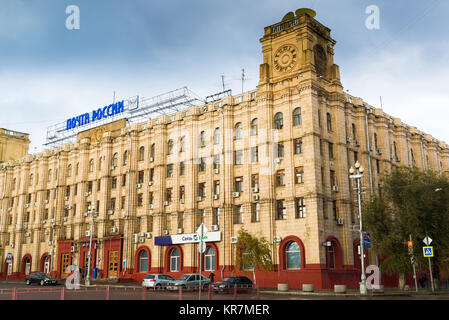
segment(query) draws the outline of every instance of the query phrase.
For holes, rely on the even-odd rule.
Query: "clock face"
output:
[[[274,67],[277,71],[282,73],[291,71],[295,66],[297,61],[297,48],[292,45],[284,45],[277,50],[274,56]]]
[[[105,131],[104,128],[98,128],[93,135],[93,140],[98,142],[101,141],[101,137],[102,138]]]

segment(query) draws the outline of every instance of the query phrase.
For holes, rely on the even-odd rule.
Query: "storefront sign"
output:
[[[155,245],[166,245],[179,244],[196,243],[200,242],[200,236],[196,233],[191,234],[181,234],[177,235],[165,236],[155,237],[154,240]],[[221,240],[221,234],[220,230],[215,232],[209,232],[204,235],[203,240],[206,242],[216,242]]]

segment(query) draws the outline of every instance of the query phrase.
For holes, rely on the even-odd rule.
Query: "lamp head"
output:
[[[354,174],[355,170],[354,167],[352,167],[349,169],[349,173],[351,174]]]
[[[362,175],[364,171],[364,167],[362,166],[360,166],[359,171]]]
[[[360,167],[360,163],[357,161],[355,164],[355,168],[358,169]]]

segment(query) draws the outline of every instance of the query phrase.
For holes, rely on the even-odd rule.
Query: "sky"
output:
[[[449,131],[446,127],[449,116],[449,38],[446,34],[449,29],[449,1],[441,0],[296,0],[230,0],[226,1],[208,0],[38,0],[0,0],[0,127],[30,133],[30,153],[40,152],[45,142],[47,127],[113,102],[114,92],[117,100],[134,96],[151,97],[186,86],[202,98],[222,90],[221,75],[225,77],[226,89],[232,89],[233,94],[241,93],[241,68],[245,69],[244,91],[255,89],[259,78],[259,66],[262,62],[260,39],[263,35],[264,27],[280,22],[286,13],[305,7],[314,9],[317,13],[316,19],[332,30],[331,35],[336,41],[334,62],[340,66],[341,78],[344,90],[379,109],[382,96],[382,107],[385,112],[449,144]],[[66,20],[72,16],[65,10],[70,4],[79,7],[80,28],[71,30],[66,28]],[[370,16],[365,9],[372,4],[379,8],[379,29],[368,29],[365,22]]]

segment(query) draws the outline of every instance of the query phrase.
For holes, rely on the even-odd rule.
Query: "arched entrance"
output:
[[[32,259],[30,254],[26,254],[22,259],[21,266],[21,275],[27,276],[28,275],[31,273],[31,263]]]

